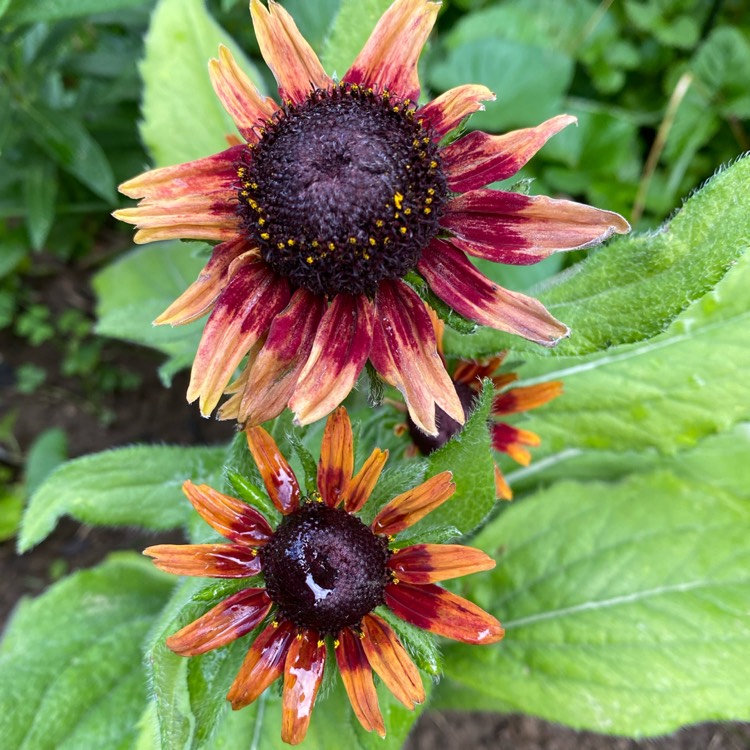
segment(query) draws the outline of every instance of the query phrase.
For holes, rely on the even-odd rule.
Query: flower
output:
[[[251,0],[251,12],[261,53],[276,78],[281,104],[261,95],[224,46],[208,66],[214,89],[244,140],[215,155],[143,174],[119,186],[124,195],[141,200],[137,207],[116,210],[115,217],[137,226],[136,243],[184,237],[220,242],[196,282],[154,322],[178,326],[210,313],[193,366],[188,396],[208,416],[226,393],[231,395],[218,414],[249,426],[265,422],[290,406],[299,424],[308,424],[330,413],[349,394],[368,359],[383,379],[403,392],[412,420],[426,433],[435,434],[435,405],[459,422],[464,419],[460,401],[436,351],[434,335],[417,292],[403,279],[410,273],[419,273],[439,298],[468,319],[551,346],[570,333],[536,299],[498,287],[475,268],[466,255],[506,264],[533,264],[554,252],[590,246],[630,228],[622,216],[569,201],[488,189],[484,186],[514,175],[553,135],[576,120],[560,114],[538,126],[495,136],[473,131],[447,144],[447,136],[494,95],[483,85],[462,85],[419,107],[420,90],[416,63],[441,6],[427,0],[396,0],[380,19],[367,43],[339,83],[331,79],[282,6]],[[247,354],[242,375],[229,384]]]
[[[273,504],[285,516],[275,531],[259,510],[204,485],[184,484],[185,494],[203,519],[228,540],[230,544],[158,545],[145,550],[159,568],[173,574],[241,579],[263,574],[265,586],[243,588],[167,639],[167,646],[179,655],[192,656],[223,646],[257,628],[270,614],[271,620],[254,640],[227,696],[235,710],[250,704],[283,673],[282,738],[293,745],[303,740],[328,656],[327,639],[333,640],[336,663],[356,716],[365,729],[386,735],[372,676],[373,669],[399,701],[411,709],[426,698],[419,673],[390,624],[372,610],[381,605],[415,626],[467,643],[488,645],[501,639],[504,632],[499,622],[474,604],[438,586],[435,582],[493,568],[496,563],[482,551],[457,545],[419,544],[393,549],[392,538],[445,502],[455,491],[450,472],[443,472],[386,503],[367,527],[355,514],[363,508],[379,477],[389,453],[376,449],[353,477],[353,438],[349,417],[342,407],[330,416],[325,428],[317,474],[318,493],[304,498],[293,471],[269,434],[261,427],[247,429],[248,444]]]

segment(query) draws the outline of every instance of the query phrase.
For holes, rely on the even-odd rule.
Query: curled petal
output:
[[[218,59],[212,59],[209,63],[209,73],[214,90],[227,112],[232,118],[240,132],[247,142],[253,143],[259,140],[255,128],[271,118],[279,108],[273,100],[262,95],[238,64],[228,48],[220,44]]]
[[[271,599],[263,588],[249,588],[232,595],[214,607],[201,617],[168,638],[165,644],[174,652],[183,656],[194,656],[225,645],[248,633],[256,627],[268,613],[272,605]]]
[[[500,640],[504,634],[503,628],[496,619],[473,603],[434,584],[416,585],[400,583],[387,586],[385,592],[385,603],[396,615],[416,626],[451,639],[471,644],[489,644]]]
[[[388,560],[388,565],[393,571],[399,582],[418,584],[432,583],[495,568],[495,561],[481,550],[460,545],[418,544],[399,550]]]
[[[318,466],[317,479],[318,489],[324,502],[331,508],[338,506],[347,495],[353,472],[353,437],[351,425],[347,411],[344,407],[339,407],[328,417],[322,441],[320,458]]]
[[[346,511],[350,513],[356,513],[362,508],[369,498],[378,480],[389,455],[388,450],[382,451],[376,448],[364,463],[360,470],[352,479],[344,506]]]
[[[507,290],[494,283],[473,266],[463,253],[449,243],[434,239],[424,251],[418,265],[418,270],[425,278],[436,295],[459,313],[484,325],[518,335],[545,346],[554,346],[563,338],[569,336],[569,329],[553,317],[539,301],[523,294]]]
[[[228,692],[227,697],[235,711],[250,704],[281,675],[289,648],[295,637],[295,627],[291,622],[286,621],[279,624],[274,622],[266,627],[253,642],[237,675]]]
[[[369,614],[364,617],[362,623],[363,637],[361,643],[368,661],[370,665],[397,699],[411,711],[416,705],[425,701],[425,692],[417,669],[393,630],[383,619],[375,615]]]
[[[337,662],[343,683],[356,716],[366,731],[376,731],[382,738],[386,734],[383,720],[379,707],[371,669],[359,638],[348,629],[344,628],[339,635],[339,642],[335,650]]]
[[[273,438],[261,427],[253,427],[246,430],[248,446],[266,487],[269,496],[276,508],[285,515],[293,512],[298,509],[301,494],[299,485],[295,475],[286,459],[280,451]]]
[[[290,15],[277,3],[271,0],[267,10],[259,0],[251,0],[250,7],[255,31],[259,46],[264,59],[275,76],[282,99],[300,103],[314,90],[319,88],[324,89],[331,85],[331,80],[323,69],[315,53],[300,33]]]
[[[370,359],[375,368],[386,381],[400,390],[404,396],[411,418],[418,427],[430,435],[438,434],[435,419],[435,403],[452,418],[461,425],[465,420],[463,408],[437,349],[434,329],[423,302],[413,290],[401,281],[390,282],[381,282],[376,296],[377,316]]]
[[[534,156],[550,137],[577,120],[574,116],[559,115],[535,127],[515,131],[502,135],[489,135],[480,131],[474,131],[457,140],[442,150],[443,165],[448,181],[449,188],[455,192],[462,193],[511,176],[519,170]]]
[[[273,530],[262,514],[254,508],[235,498],[222,494],[207,485],[195,485],[188,480],[183,485],[183,491],[193,506],[203,519],[221,535],[233,541],[253,547],[265,545],[273,534]]]
[[[330,413],[351,391],[370,353],[372,342],[374,314],[371,303],[364,295],[354,296],[342,293],[336,296],[320,322],[310,355],[299,375],[297,384],[289,404],[300,424],[309,424]]]
[[[541,442],[539,436],[530,431],[517,428],[505,423],[493,423],[491,427],[491,436],[493,448],[498,451],[507,453],[518,463],[525,466],[531,462],[531,455],[525,446],[537,447]]]
[[[435,134],[435,140],[439,140],[452,130],[459,126],[462,121],[475,112],[484,110],[483,101],[494,101],[496,97],[487,87],[480,85],[463,85],[447,91],[418,110],[416,114],[416,119],[422,119],[431,126]]]
[[[491,377],[500,365],[505,357],[505,353],[479,361],[465,360],[460,360],[455,367],[452,376],[454,382],[460,382],[469,385],[476,385],[482,380],[487,377]],[[516,374],[511,374],[514,380],[518,377]]]
[[[412,525],[450,498],[455,490],[455,485],[452,481],[452,475],[450,471],[445,471],[432,477],[416,487],[392,499],[377,515],[371,524],[371,528],[374,533],[382,535],[395,535]]]
[[[535,385],[512,388],[496,396],[493,401],[492,411],[493,415],[500,415],[527,411],[543,405],[561,395],[564,384],[560,381],[549,381]]]
[[[255,550],[244,545],[234,544],[197,544],[195,545],[155,545],[144,550],[144,554],[154,558],[154,564],[160,569],[172,574],[179,575],[221,578],[243,578],[257,575],[261,570],[261,562]]]
[[[282,707],[282,740],[290,744],[297,744],[304,739],[311,717],[313,708],[323,675],[327,652],[325,644],[316,631],[309,629],[299,633],[291,643],[285,662]]]

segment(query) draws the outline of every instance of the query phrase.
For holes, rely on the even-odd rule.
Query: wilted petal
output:
[[[387,564],[393,570],[396,578],[401,582],[416,584],[433,583],[470,574],[479,571],[495,568],[495,561],[481,550],[460,545],[420,544],[404,548],[392,555]]]
[[[525,446],[535,447],[541,444],[541,440],[538,435],[530,431],[517,428],[505,423],[492,423],[491,428],[491,436],[493,448],[498,451],[507,453],[520,464],[526,466],[531,462],[531,454]]]
[[[481,102],[495,100],[495,94],[486,87],[481,85],[463,85],[447,91],[418,110],[415,115],[418,120],[423,119],[435,132],[436,140],[440,140],[444,136],[459,125],[467,117],[474,113],[486,109]]]
[[[434,584],[418,585],[400,583],[387,586],[385,592],[385,603],[396,615],[416,626],[448,638],[471,644],[489,644],[500,640],[504,634],[503,628],[496,619],[473,603]]]
[[[353,472],[353,437],[351,425],[347,411],[344,407],[339,407],[328,417],[321,445],[321,452],[318,466],[317,479],[318,489],[324,502],[330,507],[337,507],[347,495]]]
[[[497,395],[493,400],[492,413],[496,415],[500,415],[527,411],[543,405],[562,394],[563,383],[559,381],[549,381],[530,386],[515,387]]]
[[[261,427],[253,427],[246,430],[248,446],[266,487],[269,496],[277,509],[286,515],[298,509],[301,493],[296,477],[287,460],[280,451],[273,438]]]
[[[160,569],[172,574],[179,575],[221,578],[243,578],[257,575],[261,570],[261,562],[255,550],[247,546],[235,544],[204,544],[186,545],[155,545],[144,550],[144,554],[154,558],[154,564]]]
[[[355,513],[361,509],[369,498],[378,480],[389,455],[388,450],[382,451],[376,447],[365,462],[359,471],[352,479],[344,505],[346,512]]]
[[[310,629],[301,631],[291,643],[285,662],[282,708],[282,726],[281,735],[283,741],[293,745],[302,741],[308,728],[317,694],[322,680],[327,650],[324,642],[316,631]]]
[[[183,656],[194,656],[225,645],[250,632],[263,620],[270,610],[272,603],[264,588],[249,588],[232,595],[214,607],[201,617],[168,638],[165,644],[174,652]]]

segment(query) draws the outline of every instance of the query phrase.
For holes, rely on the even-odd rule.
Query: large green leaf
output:
[[[147,703],[147,687],[142,660],[142,644],[158,613],[167,599],[173,581],[138,556],[128,553],[114,555],[97,568],[77,573],[55,585],[37,599],[22,601],[11,620],[0,648],[0,734],[4,750],[78,750],[82,748],[131,748],[138,733],[138,723]]]
[[[79,458],[62,465],[51,474],[32,497],[23,519],[18,544],[19,552],[25,552],[43,540],[53,529],[58,519],[67,514],[84,523],[99,525],[134,525],[157,530],[168,529],[186,525],[192,512],[181,491],[182,483],[188,479],[197,482],[218,483],[225,449],[202,447],[136,446],[112,450]]]
[[[35,0],[31,3],[26,0],[10,0],[4,18],[6,22],[16,24],[52,21],[114,11],[146,4],[147,0]]]

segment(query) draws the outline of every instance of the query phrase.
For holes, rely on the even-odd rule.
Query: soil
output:
[[[0,332],[0,418],[12,409],[19,414],[14,430],[15,445],[0,446],[0,461],[21,476],[22,457],[35,437],[48,427],[60,427],[66,432],[71,457],[122,445],[137,443],[200,444],[226,442],[234,432],[231,424],[201,419],[196,408],[185,403],[186,373],[177,376],[171,389],[165,388],[156,375],[160,357],[150,351],[113,342],[104,349],[103,358],[141,376],[141,384],[133,391],[105,394],[86,393],[80,383],[59,375],[60,348],[53,342],[34,347],[6,332]],[[639,741],[576,731],[528,716],[479,713],[425,712],[406,744],[407,750],[432,750],[437,747],[511,750],[750,750],[750,725],[729,723],[696,725],[668,737]],[[95,565],[113,550],[140,549],[154,542],[154,536],[141,530],[91,528],[65,518],[47,540],[24,556],[16,556],[12,539],[0,545],[0,628],[21,596],[39,594],[48,584],[74,570]],[[92,315],[93,301],[85,272],[61,268],[59,273],[40,282],[35,292],[55,313],[72,306]],[[36,392],[28,395],[19,393],[14,384],[18,366],[29,361],[48,370],[47,382]],[[179,541],[159,534],[159,542]]]

